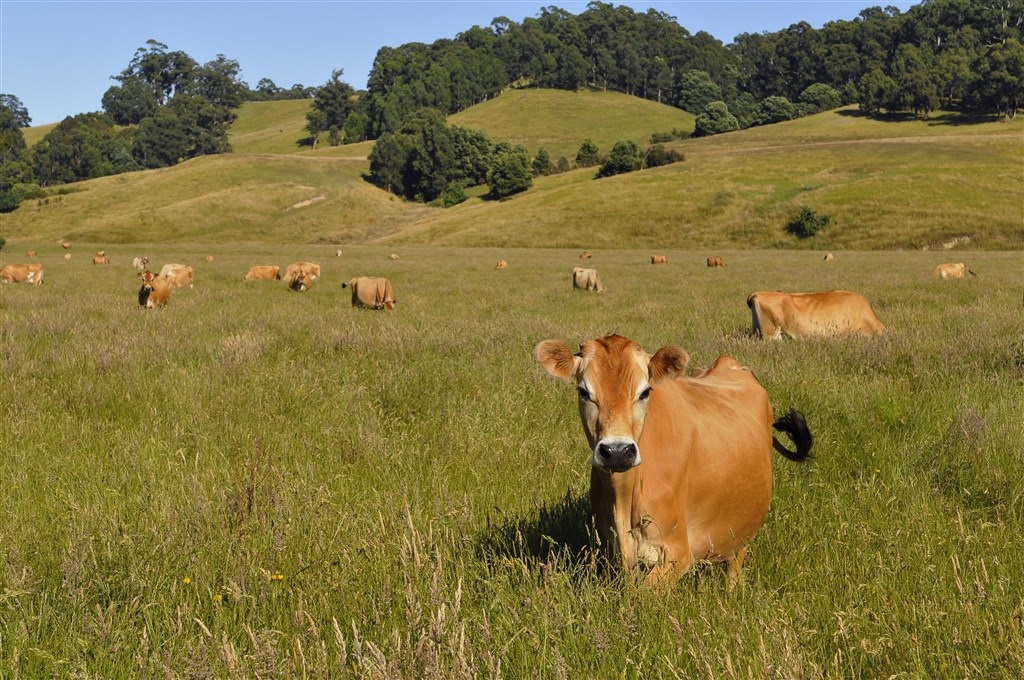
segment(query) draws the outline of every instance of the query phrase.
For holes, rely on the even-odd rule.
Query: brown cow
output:
[[[399,260],[400,256],[396,253],[392,253],[389,255],[389,259],[394,260]]]
[[[780,339],[783,335],[794,338],[801,338],[847,334],[881,335],[885,330],[885,326],[877,317],[869,301],[858,293],[840,290],[809,293],[787,293],[775,291],[759,291],[749,294],[746,305],[751,309],[753,333],[767,339]]]
[[[210,255],[204,257],[204,261],[207,263],[212,263],[214,260],[214,256]]]
[[[668,264],[668,255],[651,255],[651,264]]]
[[[35,250],[28,250],[26,255],[30,258],[35,258],[37,255],[37,251]]]
[[[69,261],[73,258],[72,257],[70,253],[65,253],[64,255],[64,259],[65,261]]]
[[[194,288],[194,283],[193,276],[194,272],[193,267],[189,265],[172,263],[163,265],[158,276],[167,280],[171,288]]]
[[[357,277],[342,283],[342,288],[351,287],[352,291],[351,303],[353,307],[368,307],[374,309],[384,309],[388,311],[394,310],[396,302],[394,298],[393,287],[389,279],[381,277]]]
[[[0,283],[27,283],[33,285],[41,285],[44,281],[44,272],[42,263],[18,264],[10,263],[0,268]]]
[[[715,267],[724,267],[725,265],[724,260],[719,256],[709,256],[706,262],[708,268]]]
[[[147,309],[157,308],[165,305],[169,302],[170,294],[170,283],[165,277],[156,275],[147,270],[137,274],[143,281],[138,293],[138,297],[139,305]]]
[[[109,265],[110,261],[103,252],[104,251],[100,251],[97,255],[92,258],[92,263],[95,265]]]
[[[731,587],[739,582],[747,545],[765,521],[772,493],[772,448],[794,462],[808,460],[813,439],[803,416],[795,410],[776,421],[766,392],[752,372],[727,355],[719,356],[710,369],[687,375],[688,353],[680,347],[664,346],[651,356],[629,338],[614,335],[584,342],[575,355],[562,340],[546,340],[537,344],[534,355],[550,376],[577,382],[579,413],[590,448],[590,503],[601,546],[610,563],[645,571],[647,582],[673,581],[698,561],[726,562]],[[773,436],[772,428],[786,433],[796,446],[790,451]]]
[[[498,260],[496,264],[495,269],[498,270],[506,269],[508,268],[508,264],[506,260]]]
[[[595,269],[578,267],[573,269],[572,282],[574,289],[580,289],[590,291],[603,292],[604,290],[599,274]]]
[[[932,272],[933,276],[940,279],[964,279],[965,273],[969,273],[973,276],[977,276],[974,272],[968,269],[963,261],[956,263],[945,263],[937,265]]]
[[[288,285],[291,290],[298,292],[304,292],[312,286],[312,278],[310,274],[303,270],[294,271],[293,273],[291,281]]]
[[[262,280],[281,280],[280,266],[264,265],[258,265],[250,268],[244,278],[245,281]]]
[[[63,249],[70,249],[71,247],[71,243],[66,241],[61,241],[60,243]]]
[[[286,268],[281,278],[289,287],[293,284],[297,276],[300,271],[308,275],[312,281],[320,278],[321,272],[320,264],[309,262],[300,262],[289,264]]]
[[[829,252],[828,252],[824,255],[823,259],[824,261],[829,262],[834,261],[834,257],[833,253]]]
[[[592,253],[588,251],[583,251],[579,256],[580,261],[581,260],[585,260],[593,258],[592,257]]]

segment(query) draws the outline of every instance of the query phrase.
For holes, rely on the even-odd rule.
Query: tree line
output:
[[[491,167],[481,170],[479,149],[490,164],[500,157],[520,175],[523,153],[534,175],[547,166],[545,150],[512,149],[454,128],[440,129],[434,111],[445,117],[493,97],[510,87],[612,90],[675,106],[696,115],[694,135],[707,135],[782,121],[847,104],[857,104],[866,114],[927,113],[941,107],[1008,117],[1015,115],[1024,94],[1024,0],[925,0],[904,12],[892,7],[864,9],[855,19],[829,22],[818,30],[803,21],[775,33],[740,34],[728,45],[702,31],[692,35],[671,15],[594,1],[579,15],[551,6],[520,22],[499,16],[487,27],[474,26],[452,38],[379,49],[363,93],[352,88],[337,69],[323,86],[282,88],[263,78],[254,90],[241,80],[239,64],[221,55],[202,66],[186,54],[152,40],[139,50],[102,98],[103,111],[68,117],[29,151],[20,132],[31,120],[15,96],[0,94],[0,210],[8,209],[36,188],[140,169],[168,166],[194,156],[231,151],[226,134],[241,102],[297,98],[313,100],[306,122],[310,145],[379,140],[371,170],[372,180],[404,196],[430,201],[487,179]],[[641,160],[662,150],[628,150]],[[430,140],[452,145],[423,152]]]

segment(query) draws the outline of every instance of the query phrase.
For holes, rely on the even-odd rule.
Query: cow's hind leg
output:
[[[742,582],[742,565],[747,553],[747,547],[743,546],[732,557],[726,561],[726,565],[728,581],[728,588],[730,591]]]

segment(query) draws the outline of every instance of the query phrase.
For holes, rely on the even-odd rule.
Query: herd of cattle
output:
[[[747,546],[765,521],[772,494],[772,449],[793,462],[808,461],[814,440],[803,414],[793,409],[776,420],[767,392],[750,369],[727,355],[719,356],[707,370],[688,370],[689,356],[681,347],[666,346],[649,355],[638,343],[616,334],[583,342],[575,353],[562,340],[544,340],[534,347],[534,357],[549,375],[575,384],[581,421],[590,447],[590,504],[601,547],[609,561],[627,571],[641,570],[648,581],[673,581],[698,562],[725,562],[730,586],[739,583]],[[886,331],[866,297],[849,290],[806,292],[754,291],[747,298],[753,333],[765,339],[822,337],[846,334],[880,335]],[[181,264],[165,264],[156,275],[147,268],[148,256],[132,261],[142,281],[137,300],[143,308],[160,308],[169,302],[172,289],[193,286],[193,267]],[[307,291],[321,275],[318,263],[296,261],[283,270],[275,265],[252,266],[243,281],[282,281],[295,292]],[[357,277],[341,284],[352,291],[352,306],[395,310],[395,297],[391,281],[382,277]],[[43,284],[42,264],[8,264],[0,268],[0,282]],[[577,266],[572,271],[573,289],[598,292],[604,291],[597,269]],[[961,279],[972,272],[961,262],[938,264],[931,273],[938,279]],[[725,267],[722,257],[709,256],[706,267]],[[793,444],[792,450],[775,438],[774,430],[785,434]],[[651,255],[651,264],[669,264],[667,255]],[[102,250],[93,259],[94,264],[110,264]],[[494,269],[508,270],[509,262],[499,259]],[[591,252],[582,252],[580,260],[592,260]]]

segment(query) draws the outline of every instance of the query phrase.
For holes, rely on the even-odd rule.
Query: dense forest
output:
[[[516,87],[613,90],[678,107],[696,115],[695,135],[708,135],[781,121],[856,102],[866,115],[923,114],[941,108],[1005,117],[1014,116],[1024,95],[1024,0],[924,0],[904,13],[893,7],[864,9],[854,20],[829,22],[818,30],[803,21],[775,33],[740,34],[727,45],[705,32],[689,33],[672,15],[594,1],[578,16],[553,6],[519,22],[498,16],[488,27],[473,26],[453,38],[379,49],[364,93],[355,91],[337,69],[323,86],[282,88],[263,78],[254,89],[240,79],[240,64],[224,56],[201,66],[186,54],[152,40],[139,50],[102,98],[103,111],[69,116],[29,151],[20,132],[32,119],[14,93],[0,96],[0,211],[15,209],[21,200],[45,187],[133,170],[168,166],[199,155],[230,152],[227,133],[236,109],[245,101],[290,98],[312,99],[307,128],[311,145],[378,140],[372,171],[375,182],[410,198],[433,199],[463,185],[494,180],[497,161],[516,178],[512,190],[530,185],[528,175],[544,172],[543,150],[512,149],[472,132],[445,127],[442,118]],[[441,164],[441,182],[421,167]],[[441,140],[449,145],[437,152],[423,149]],[[642,162],[644,151],[629,151]]]

